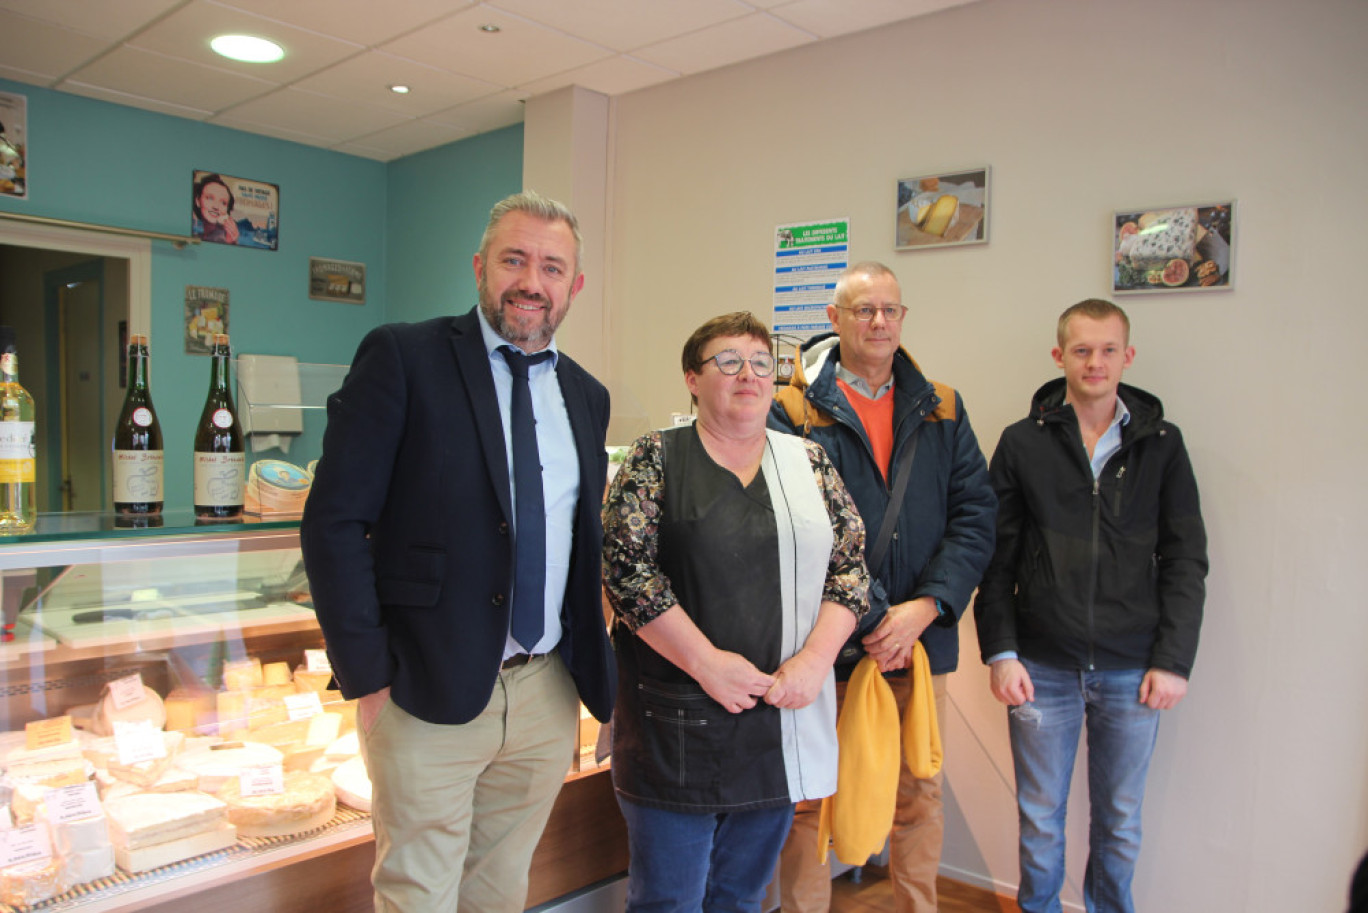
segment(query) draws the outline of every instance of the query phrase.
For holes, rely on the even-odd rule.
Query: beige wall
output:
[[[1238,198],[1237,290],[1126,299],[1139,355],[1128,379],[1159,394],[1187,437],[1202,488],[1212,546],[1207,621],[1190,697],[1165,718],[1152,772],[1136,894],[1142,910],[1340,910],[1352,864],[1368,845],[1368,722],[1362,666],[1367,644],[1364,425],[1352,418],[1366,391],[1363,200],[1368,199],[1368,5],[1359,0],[1150,0],[986,0],[957,9],[627,95],[614,102],[608,191],[607,362],[592,367],[639,400],[657,426],[689,404],[675,364],[684,336],[707,317],[743,306],[767,315],[773,226],[782,222],[850,216],[854,257],[883,259],[899,273],[910,310],[905,340],[930,375],[961,388],[986,452],[1005,424],[1024,414],[1031,390],[1055,372],[1049,356],[1054,318],[1069,302],[1107,292],[1113,209]],[[1004,716],[989,696],[969,623],[947,728],[949,823],[946,873],[1012,887],[1016,881],[1015,820]],[[991,244],[902,254],[891,249],[896,178],[984,164],[993,167]],[[1086,808],[1077,800],[1071,814],[1069,900],[1077,904],[1086,840]]]

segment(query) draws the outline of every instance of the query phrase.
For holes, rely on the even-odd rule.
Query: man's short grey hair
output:
[[[838,307],[844,306],[847,302],[849,297],[849,282],[853,277],[862,276],[872,279],[887,276],[897,281],[897,277],[889,267],[877,261],[863,261],[846,267],[838,277],[833,296],[833,303]]]
[[[564,204],[544,196],[533,190],[528,189],[509,196],[498,202],[492,209],[480,243],[479,254],[482,261],[487,261],[488,250],[496,225],[507,215],[514,212],[525,213],[548,222],[563,222],[569,227],[573,235],[575,246],[575,273],[578,274],[582,247],[582,240],[577,218]]]

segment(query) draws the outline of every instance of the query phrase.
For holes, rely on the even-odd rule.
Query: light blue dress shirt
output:
[[[579,495],[579,467],[573,432],[555,370],[559,356],[553,340],[547,347],[553,358],[531,366],[529,373],[529,384],[536,423],[538,450],[542,468],[546,521],[546,567],[545,624],[543,636],[530,651],[525,651],[509,634],[504,649],[504,659],[523,652],[544,653],[554,650],[562,635],[560,616],[568,576],[573,540],[574,517]],[[498,347],[510,344],[496,334],[481,311],[477,309],[484,343],[489,356],[503,429],[509,475],[509,488],[515,500],[517,495],[512,476],[513,459],[510,413],[511,405],[512,375]]]

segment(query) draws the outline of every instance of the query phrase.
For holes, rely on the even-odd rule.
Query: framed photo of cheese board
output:
[[[895,224],[895,250],[912,250],[988,243],[990,169],[986,166],[969,170],[925,175],[900,179],[897,184],[897,204]]]
[[[1234,287],[1235,200],[1220,202],[1115,211],[1113,218],[1113,293],[1117,295],[1226,290]]]

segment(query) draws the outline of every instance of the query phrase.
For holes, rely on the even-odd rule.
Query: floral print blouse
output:
[[[612,484],[602,514],[604,533],[604,580],[615,615],[632,630],[642,627],[678,603],[669,581],[660,570],[657,561],[658,531],[664,487],[661,432],[657,431],[637,439]],[[804,440],[816,482],[826,504],[833,531],[833,542],[822,600],[843,605],[860,618],[868,609],[868,575],[863,558],[865,526],[846,487],[820,444]]]

